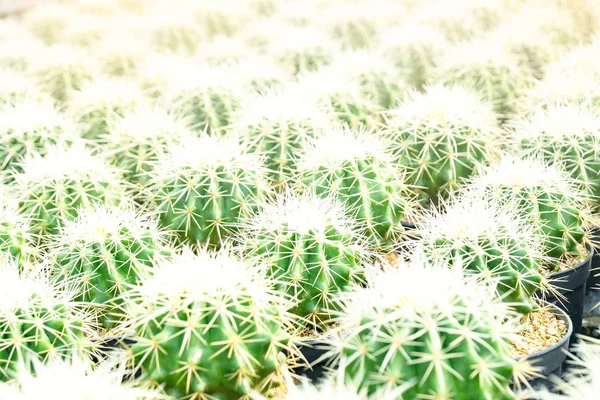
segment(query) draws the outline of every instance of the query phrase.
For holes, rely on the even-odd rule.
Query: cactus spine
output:
[[[297,301],[291,312],[305,319],[310,329],[321,328],[331,319],[332,313],[336,311],[334,299],[342,292],[364,280],[364,273],[362,263],[367,254],[363,239],[357,235],[356,223],[346,217],[343,209],[330,198],[321,199],[311,194],[298,197],[288,194],[269,204],[245,226],[243,244],[249,257],[258,259],[268,267],[268,275],[277,282],[276,289],[293,297]]]
[[[21,268],[28,270],[37,260],[39,256],[39,251],[34,245],[36,241],[35,237],[30,232],[31,221],[18,213],[18,205],[15,199],[7,193],[1,193],[9,191],[0,187],[0,200],[2,203],[0,206],[0,253],[5,256],[9,256],[13,258]]]
[[[240,142],[240,138],[236,136],[217,138],[204,134],[197,138],[192,138],[184,141],[179,145],[170,146],[167,154],[161,156],[151,174],[149,200],[155,204],[162,225],[177,232],[181,241],[195,243],[206,243],[218,247],[242,217],[256,210],[257,202],[262,201],[269,192],[267,178],[261,158],[258,154],[248,152]]]
[[[446,197],[457,189],[463,179],[476,173],[478,164],[490,164],[500,152],[499,134],[494,113],[488,105],[480,100],[477,94],[459,86],[434,85],[427,88],[425,93],[413,92],[397,110],[390,111],[386,123],[392,151],[400,164],[408,170],[407,181],[415,187],[422,200],[436,202],[437,196]]]
[[[279,352],[289,347],[289,337],[284,328],[288,323],[288,318],[282,310],[285,306],[271,289],[271,282],[261,277],[256,269],[243,263],[227,252],[212,253],[201,250],[197,256],[185,252],[181,257],[158,266],[153,277],[146,280],[138,287],[128,303],[137,305],[133,312],[132,327],[138,337],[131,350],[136,367],[141,367],[143,379],[162,387],[166,394],[175,399],[206,398],[237,399],[257,394],[267,394],[277,386],[277,377],[283,362]]]
[[[53,279],[79,282],[79,292],[74,300],[92,304],[98,308],[99,321],[104,328],[112,328],[121,317],[123,294],[129,290],[148,274],[153,264],[168,254],[165,234],[158,229],[156,222],[146,216],[137,214],[131,207],[110,208],[98,207],[94,209],[81,210],[75,221],[63,221],[60,236],[50,244],[50,251],[54,263],[53,270]]]

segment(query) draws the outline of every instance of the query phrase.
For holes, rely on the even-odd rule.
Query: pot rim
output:
[[[596,253],[595,247],[592,244],[588,245],[589,252],[588,256],[574,267],[573,267],[560,271],[553,272],[545,276],[549,279],[553,278],[566,276],[585,267],[588,264],[590,264],[593,257]]]

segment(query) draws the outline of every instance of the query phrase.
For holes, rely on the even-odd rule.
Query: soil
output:
[[[570,269],[574,268],[582,262],[586,260],[590,253],[587,248],[581,248],[578,255],[571,255],[567,256],[564,260],[561,260],[559,267],[556,271],[551,270],[547,268],[543,268],[546,275],[557,272],[561,272]]]
[[[565,336],[568,330],[567,324],[553,313],[544,308],[539,310],[533,311],[526,315],[523,320],[523,329],[518,332],[516,337],[512,342],[512,353],[513,357],[521,356],[530,354],[540,351],[557,343]]]

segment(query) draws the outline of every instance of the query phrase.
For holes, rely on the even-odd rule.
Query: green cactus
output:
[[[459,86],[434,85],[427,88],[424,93],[413,92],[398,109],[389,112],[386,123],[391,149],[400,164],[408,169],[407,181],[416,188],[417,195],[426,203],[438,201],[437,196],[445,198],[457,189],[463,179],[476,173],[478,164],[487,164],[493,161],[500,152],[499,132],[494,113],[489,105],[481,101],[477,94]]]
[[[12,380],[22,369],[31,370],[35,360],[45,362],[57,358],[67,358],[74,354],[85,354],[91,349],[88,337],[92,335],[90,322],[92,316],[81,303],[74,302],[72,298],[74,294],[69,285],[58,286],[50,284],[46,278],[45,265],[39,265],[31,271],[20,272],[17,263],[9,259],[0,259],[0,273],[3,297],[0,308],[0,381]]]
[[[98,308],[99,322],[105,329],[112,328],[120,320],[124,293],[146,276],[155,262],[168,255],[169,251],[166,242],[166,235],[158,229],[156,222],[146,216],[136,214],[132,207],[109,208],[99,207],[79,211],[78,219],[62,221],[60,235],[48,246],[53,262],[52,278],[61,281],[76,281],[80,287],[74,300],[88,303]]]
[[[382,398],[379,394],[401,387],[406,389],[396,399],[424,399],[428,398],[462,400],[480,399],[495,400],[517,398],[510,388],[511,377],[520,383],[529,369],[512,359],[509,339],[513,331],[514,317],[504,304],[493,301],[493,292],[464,278],[460,269],[451,269],[445,265],[424,268],[422,261],[389,271],[374,277],[372,287],[361,290],[343,300],[344,313],[338,322],[345,333],[334,343],[330,354],[337,357],[338,373],[344,376],[346,382],[376,398]]]
[[[549,163],[560,164],[570,177],[590,190],[596,204],[600,201],[600,113],[589,105],[581,104],[557,104],[546,108],[537,108],[532,114],[514,122],[515,129],[514,137],[523,154],[527,157],[531,156],[538,157]]]
[[[544,238],[542,242],[543,252],[549,259],[544,262],[546,268],[552,271],[560,270],[571,258],[581,258],[586,253],[587,229],[591,226],[588,196],[584,191],[579,189],[559,166],[549,165],[533,158],[520,159],[516,157],[505,157],[499,163],[483,168],[480,176],[476,177],[467,187],[479,191],[485,198],[513,209],[520,213]]]
[[[362,263],[368,254],[363,239],[357,233],[357,224],[347,217],[343,208],[332,199],[321,199],[312,194],[299,197],[293,196],[289,193],[280,197],[271,204],[264,205],[260,213],[255,216],[243,227],[242,245],[248,257],[258,260],[268,268],[268,275],[277,282],[276,289],[292,297],[296,300],[291,312],[306,320],[306,325],[312,329],[322,329],[335,313],[334,300],[338,295],[354,285],[364,282],[364,274]]]
[[[22,164],[25,159],[35,154],[46,155],[49,148],[57,145],[62,146],[70,145],[78,136],[74,126],[66,116],[58,111],[50,102],[31,99],[25,99],[12,105],[5,105],[0,111],[0,119],[3,123],[0,127],[0,170],[22,172]]]
[[[43,95],[33,79],[29,76],[19,71],[9,68],[4,68],[0,67],[0,81],[4,82],[0,88],[0,110],[10,105],[21,102],[27,99],[44,100],[50,100],[45,96]]]
[[[23,21],[29,32],[37,38],[47,44],[56,44],[61,40],[65,30],[68,26],[72,19],[76,19],[78,17],[73,8],[66,4],[52,3],[48,3],[35,8],[27,13]]]
[[[126,112],[134,110],[138,107],[144,105],[146,100],[141,90],[133,82],[116,78],[104,78],[95,80],[84,85],[80,90],[73,92],[72,97],[68,104],[68,109],[74,119],[80,126],[82,138],[96,141],[101,135],[106,134],[113,119],[118,116],[123,116]]]
[[[145,48],[143,42],[140,38],[132,37],[128,37],[121,34],[110,34],[105,36],[101,42],[96,46],[94,51],[97,61],[100,65],[101,71],[109,76],[118,77],[134,77],[147,56],[147,52],[139,50]]]
[[[170,145],[167,154],[161,156],[152,172],[148,194],[149,201],[156,205],[158,215],[162,225],[176,232],[181,242],[202,243],[218,246],[234,229],[240,218],[256,210],[258,202],[262,201],[269,192],[267,177],[261,157],[257,154],[248,152],[243,146],[239,137],[229,136],[218,138],[204,134],[197,138],[192,138],[184,141],[179,145]]]
[[[541,271],[543,256],[541,244],[542,238],[517,214],[483,199],[467,195],[446,205],[444,212],[434,210],[428,216],[417,222],[415,246],[433,261],[443,262],[452,265],[460,265],[467,274],[474,276],[482,282],[494,285],[497,297],[519,312],[525,314],[539,307],[532,297],[537,290],[545,290],[547,285]]]
[[[536,107],[549,108],[559,103],[580,104],[592,104],[596,109],[600,109],[600,75],[593,74],[582,70],[574,70],[576,71],[558,72],[548,72],[545,77],[529,90],[523,100],[524,105]]]
[[[19,213],[31,220],[33,224],[32,232],[38,235],[38,239],[43,241],[50,235],[58,233],[61,222],[76,218],[80,210],[96,204],[105,205],[117,204],[120,200],[124,190],[119,171],[109,167],[104,158],[85,149],[81,143],[77,143],[67,149],[59,147],[49,148],[45,157],[35,154],[23,161],[23,173],[13,174],[19,205]]]
[[[298,180],[322,197],[331,196],[346,206],[347,210],[365,227],[367,236],[374,246],[384,248],[389,247],[402,231],[401,220],[411,217],[416,206],[408,186],[404,181],[404,173],[396,165],[384,141],[367,131],[354,132],[346,126],[329,130],[308,145],[298,163],[300,174]]]
[[[0,67],[5,68],[24,73],[28,71],[31,66],[35,64],[39,55],[45,48],[44,43],[34,37],[20,24],[11,19],[4,18],[1,22],[0,29],[0,36],[5,36],[0,39]],[[3,85],[11,83],[3,81]]]
[[[18,264],[20,268],[27,270],[31,269],[32,265],[39,261],[39,251],[34,245],[36,241],[35,237],[31,234],[30,229],[32,223],[28,218],[21,216],[18,212],[18,205],[15,199],[8,192],[8,188],[0,187],[0,200],[2,204],[0,206],[0,258],[2,255],[12,257]]]
[[[172,52],[181,52],[189,54],[194,54],[203,40],[205,36],[200,25],[194,19],[192,15],[189,15],[185,8],[181,8],[173,9],[172,5],[165,3],[155,3],[156,7],[151,14],[151,19],[152,23],[149,29],[149,36],[154,47],[158,50]]]
[[[291,322],[283,308],[288,306],[271,289],[272,282],[260,276],[260,272],[225,251],[213,254],[202,249],[197,256],[187,252],[173,261],[159,265],[152,278],[145,280],[127,302],[133,306],[131,325],[137,336],[131,351],[135,365],[141,369],[142,379],[162,388],[167,395],[176,400],[209,398],[220,399],[242,399],[269,393],[277,387],[278,376],[285,361],[280,351],[290,348],[289,334],[284,329]]]
[[[275,61],[268,57],[260,55],[253,55],[252,57],[245,59],[243,63],[239,63],[234,69],[234,73],[241,77],[243,87],[249,92],[261,95],[266,95],[272,92],[282,90],[288,85],[291,80],[291,76]]]
[[[288,73],[295,76],[316,71],[322,67],[329,64],[333,61],[334,57],[335,46],[327,36],[318,30],[306,27],[290,27],[286,33],[273,41],[270,46],[270,51]]]
[[[284,189],[294,177],[297,172],[297,160],[310,138],[314,138],[323,129],[330,125],[327,114],[320,110],[315,103],[305,97],[300,97],[288,92],[279,93],[271,92],[263,96],[250,98],[235,117],[233,125],[235,131],[240,133],[245,147],[251,151],[263,154],[271,185],[278,190]]]
[[[118,117],[111,123],[107,132],[98,138],[97,143],[108,154],[108,158],[111,163],[122,170],[125,180],[141,189],[145,186],[150,178],[150,173],[160,154],[164,153],[170,145],[178,143],[184,137],[190,135],[186,127],[186,121],[168,112],[163,107],[142,107],[133,111],[127,112],[122,117]]]

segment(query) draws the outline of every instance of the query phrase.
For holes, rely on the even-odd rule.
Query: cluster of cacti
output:
[[[447,399],[514,399],[510,379],[523,380],[521,361],[513,361],[509,342],[537,323],[532,316],[544,313],[539,294],[560,296],[552,274],[579,271],[589,253],[589,233],[600,209],[599,43],[600,7],[594,1],[536,0],[218,0],[84,0],[14,4],[20,13],[6,16],[0,0],[0,256],[11,259],[0,270],[0,376],[0,398],[128,399],[221,400],[276,398]],[[325,381],[312,386],[295,381],[297,372],[323,365],[333,369]],[[324,364],[308,355],[337,336]],[[124,350],[114,362],[100,363],[117,338]]]

